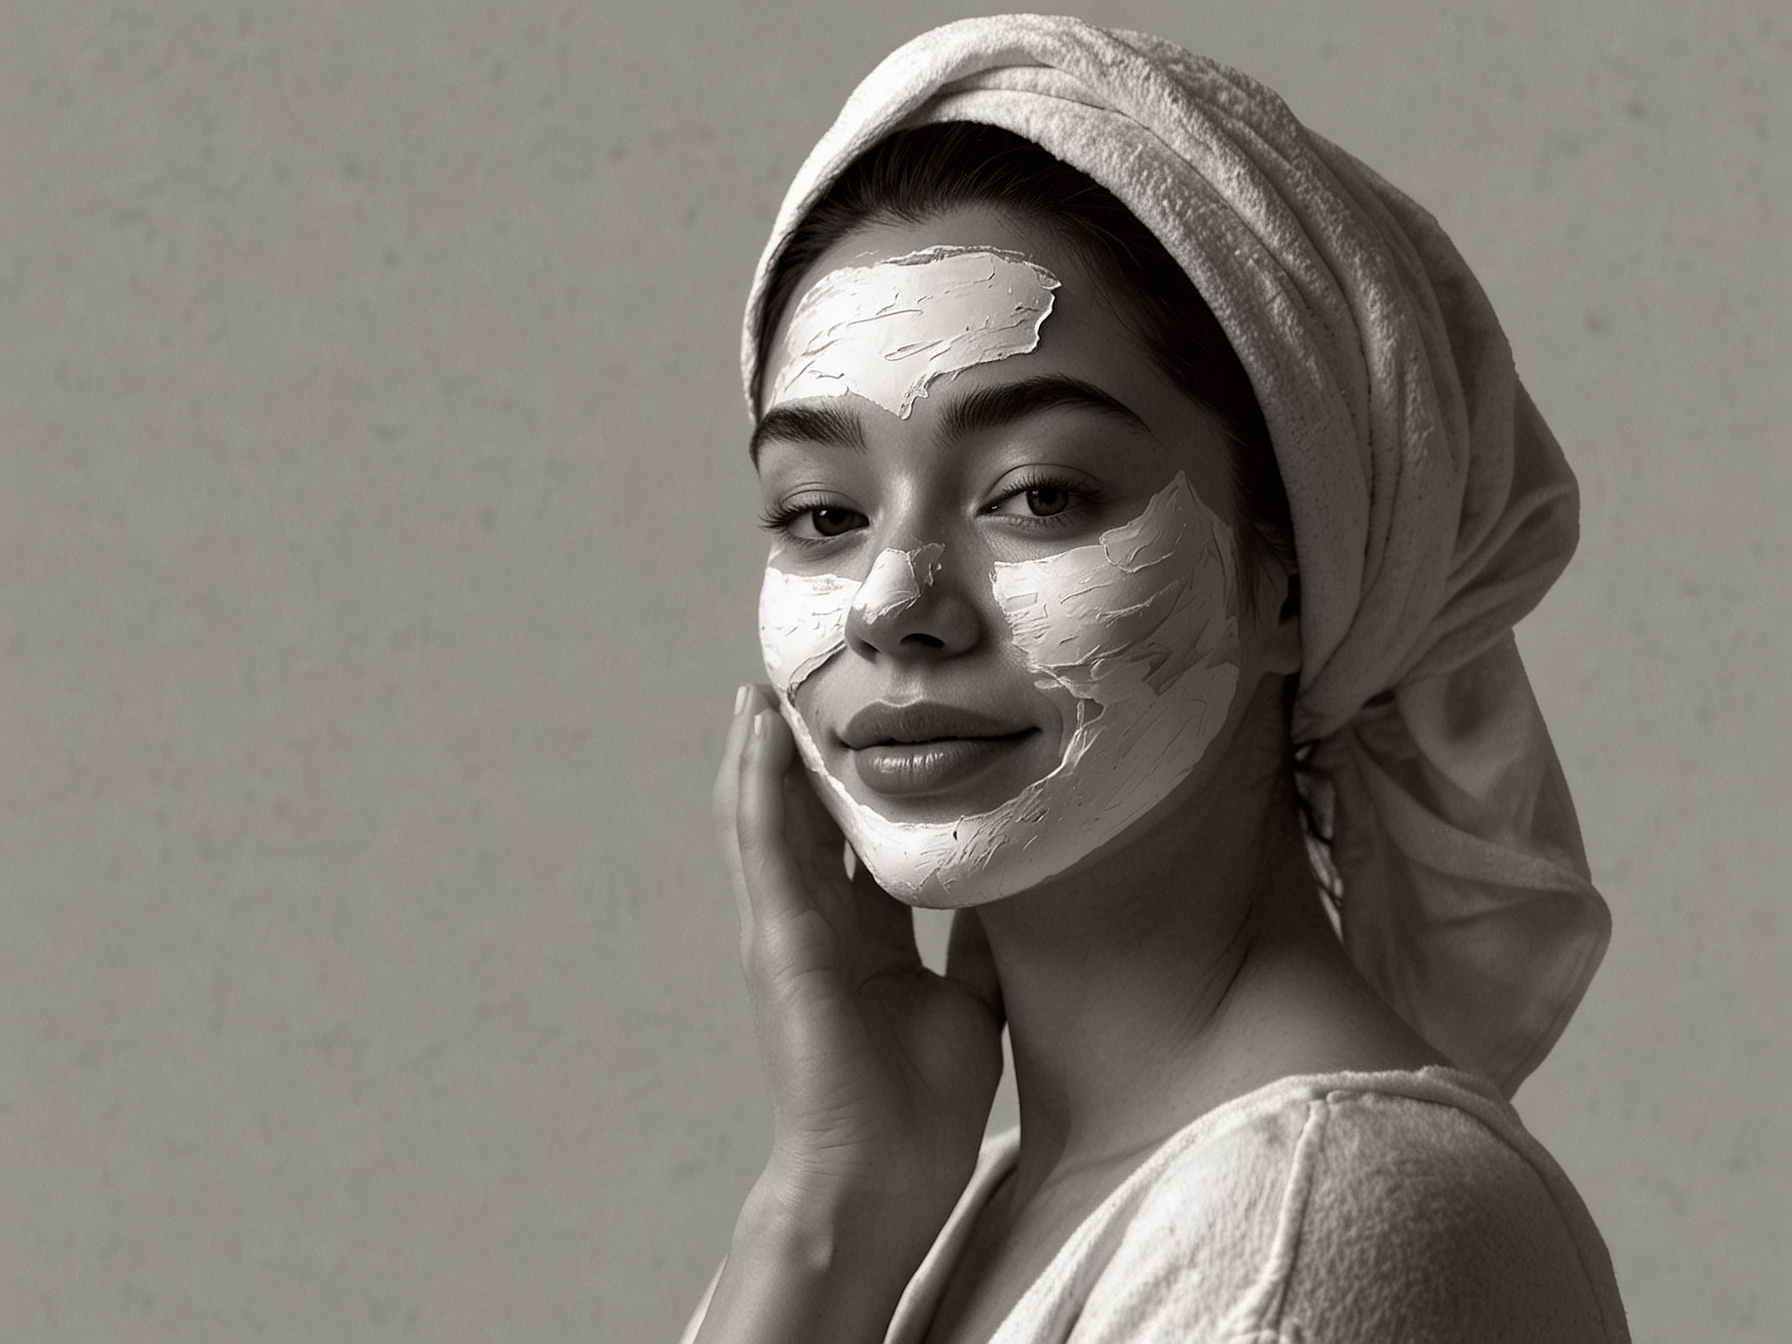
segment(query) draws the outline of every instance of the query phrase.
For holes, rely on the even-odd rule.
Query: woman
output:
[[[1509,633],[1566,562],[1576,527],[1572,476],[1520,386],[1487,301],[1430,216],[1297,122],[1267,89],[1161,41],[1036,15],[950,24],[898,50],[858,90],[792,185],[752,290],[743,360],[772,544],[759,615],[770,686],[741,690],[717,787],[717,813],[774,1109],[774,1148],[692,1332],[699,1341],[1622,1340],[1628,1337],[1605,1249],[1574,1191],[1503,1100],[1558,1036],[1604,950],[1608,917],[1590,885],[1569,798]],[[957,909],[945,976],[920,966],[905,903]],[[1022,1125],[979,1147],[1009,1028]]]

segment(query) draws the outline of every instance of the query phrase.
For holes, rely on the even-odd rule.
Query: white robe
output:
[[[1081,1224],[996,1332],[990,1344],[1458,1344],[1628,1344],[1625,1318],[1605,1246],[1571,1183],[1493,1087],[1468,1074],[1436,1067],[1414,1072],[1348,1073],[1287,1078],[1220,1106],[1173,1135]],[[958,1205],[905,1292],[887,1334],[887,1344],[920,1344],[981,1207],[1016,1161],[1018,1130],[992,1136]],[[685,1333],[689,1342],[703,1316],[701,1307]]]

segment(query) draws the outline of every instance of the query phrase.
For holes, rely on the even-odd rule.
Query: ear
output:
[[[1271,587],[1265,607],[1266,613],[1273,602],[1276,613],[1273,623],[1265,619],[1262,623],[1262,643],[1260,647],[1263,669],[1269,672],[1287,675],[1299,674],[1302,663],[1302,651],[1300,634],[1300,585],[1298,573],[1283,573],[1278,571],[1269,576],[1267,586]]]

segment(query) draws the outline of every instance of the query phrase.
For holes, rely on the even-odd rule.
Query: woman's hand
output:
[[[910,1241],[916,1261],[944,1222],[973,1167],[1001,1067],[1001,1003],[992,960],[975,914],[962,911],[954,922],[947,975],[934,974],[919,961],[910,910],[881,890],[862,867],[852,879],[844,872],[842,834],[821,805],[766,688],[743,688],[714,793],[720,844],[739,905],[742,958],[762,1047],[774,1119],[773,1155],[759,1194],[789,1207],[873,1209],[892,1242]]]

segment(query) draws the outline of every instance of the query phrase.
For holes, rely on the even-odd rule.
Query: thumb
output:
[[[961,908],[955,912],[948,942],[946,977],[966,989],[985,1006],[997,1024],[1005,1022],[1005,1012],[1000,984],[992,952],[979,916],[973,908]]]

